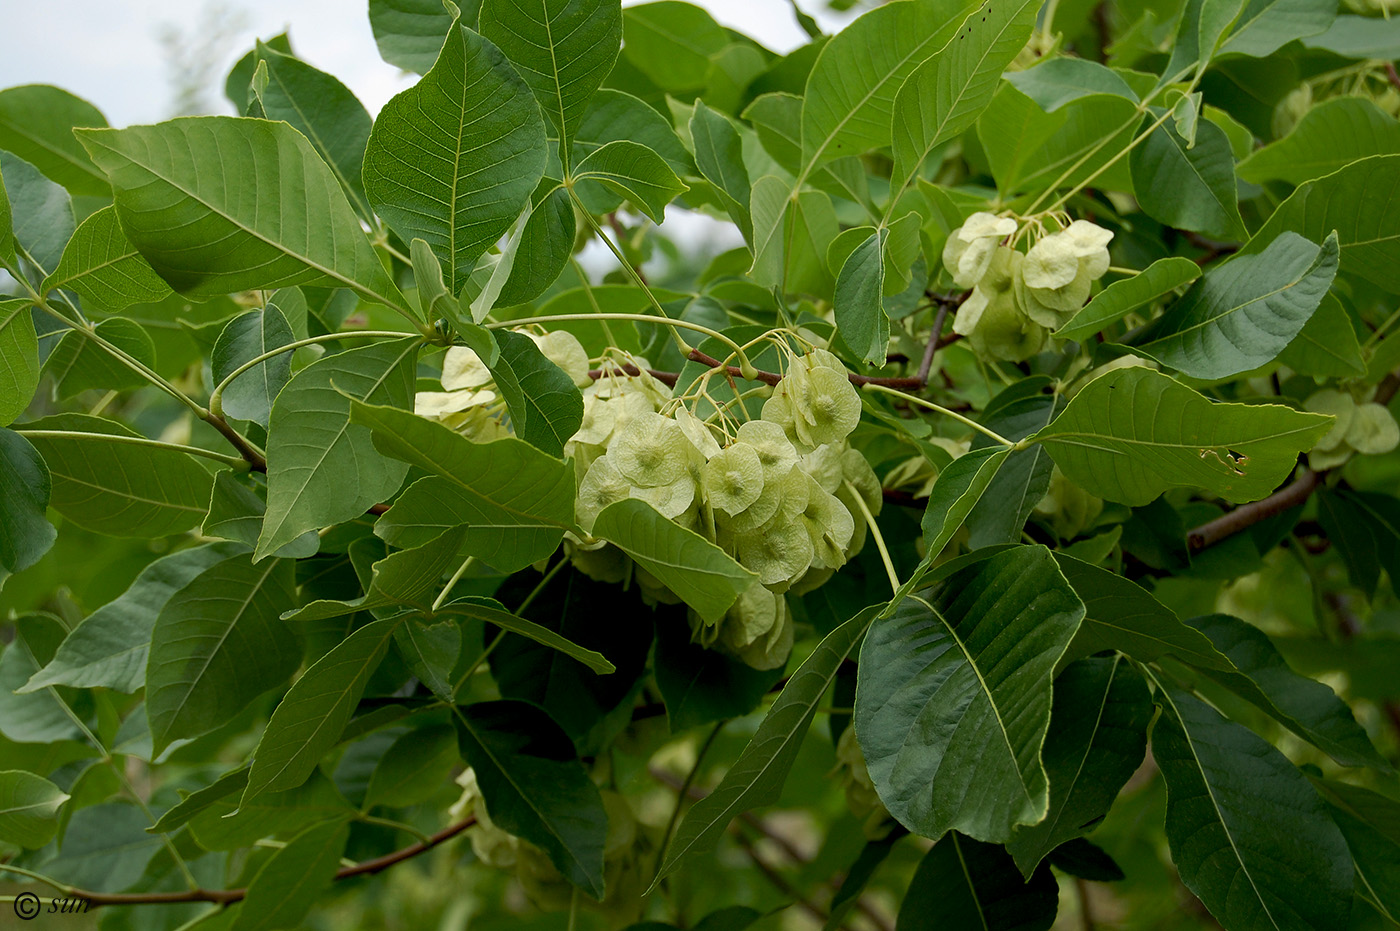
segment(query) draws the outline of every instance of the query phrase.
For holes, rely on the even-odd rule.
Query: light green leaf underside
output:
[[[527,203],[542,176],[546,157],[546,126],[529,87],[495,45],[459,23],[450,30],[437,64],[415,85],[392,98],[381,111],[370,136],[363,168],[364,185],[375,210],[406,243],[417,237],[426,241],[442,263],[446,285],[453,294],[460,293],[480,256],[505,233]]]
[[[709,624],[718,623],[737,598],[757,580],[757,575],[739,564],[715,544],[663,517],[650,505],[640,500],[630,499],[609,505],[597,516],[592,535],[615,544],[669,588]]]
[[[1300,412],[1280,405],[1215,403],[1169,377],[1148,369],[1136,367],[1112,371],[1088,383],[1050,425],[1034,435],[1071,480],[1107,499],[1135,506],[1146,504],[1170,487],[1199,487],[1235,503],[1257,500],[1271,493],[1292,470],[1299,452],[1310,449],[1332,425],[1327,416]]]
[[[43,283],[40,290],[71,289],[94,308],[116,313],[134,304],[158,302],[171,294],[171,289],[130,242],[120,227],[115,206],[108,206],[94,213],[80,224],[65,249],[59,265]]]
[[[479,445],[439,424],[405,411],[356,403],[352,409],[352,422],[372,429],[377,450],[430,473],[408,488],[379,520],[375,531],[393,546],[416,546],[440,534],[444,528],[465,523],[469,528],[464,550],[504,573],[516,571],[554,551],[565,530],[574,529],[575,476],[571,464],[551,457],[513,437]]]
[[[405,407],[411,403],[417,340],[390,340],[328,356],[299,371],[278,395],[269,419],[267,514],[254,558],[259,560],[299,537],[302,533],[353,518],[396,491],[408,469],[377,454],[367,430],[349,421],[352,399]]]
[[[305,137],[286,123],[244,118],[213,116],[179,118],[152,126],[81,131],[80,139],[112,182],[122,229],[159,275],[175,289],[192,297],[212,297],[240,290],[310,284],[350,287],[368,298],[402,308],[405,302],[367,240],[338,180]]]

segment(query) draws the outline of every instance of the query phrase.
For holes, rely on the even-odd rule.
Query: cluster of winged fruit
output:
[[[984,357],[1022,362],[1042,349],[1048,333],[1064,324],[1087,300],[1093,283],[1109,269],[1108,245],[1114,233],[1086,220],[1075,220],[1059,231],[1041,236],[1024,254],[1013,247],[1019,225],[1015,219],[977,211],[949,235],[943,251],[944,264],[957,286],[973,290],[956,314],[953,330],[967,337],[975,350]]]
[[[1305,403],[1307,410],[1334,415],[1336,419],[1332,429],[1322,437],[1308,454],[1309,465],[1315,470],[1330,469],[1341,465],[1355,453],[1378,455],[1388,452],[1400,445],[1400,426],[1385,406],[1374,402],[1358,403],[1351,394],[1333,389],[1325,389],[1312,394]]]
[[[577,510],[580,527],[589,531],[603,508],[630,497],[645,501],[667,518],[713,542],[758,576],[758,582],[741,595],[720,624],[708,624],[692,611],[691,624],[698,642],[728,651],[756,669],[775,668],[785,663],[793,642],[792,620],[782,593],[814,589],[858,552],[865,540],[865,512],[878,513],[882,501],[879,482],[865,458],[846,443],[860,418],[860,400],[842,364],[832,353],[817,349],[791,358],[787,373],[763,405],[761,418],[730,426],[703,421],[678,401],[660,398],[659,384],[645,376],[621,378],[610,373],[585,392],[584,425],[566,449],[586,471],[579,486]],[[630,569],[645,594],[662,602],[679,600],[613,547],[579,542],[575,558],[578,568],[604,580],[622,580]]]
[[[783,666],[793,644],[793,620],[783,595],[816,589],[863,547],[867,531],[866,516],[878,514],[883,500],[878,479],[863,455],[849,446],[848,438],[860,420],[861,402],[841,360],[823,349],[790,355],[786,373],[763,404],[761,418],[736,423],[718,411],[705,422],[648,373],[645,358],[603,359],[597,380],[591,378],[587,353],[571,334],[530,334],[543,354],[583,387],[583,420],[563,451],[574,461],[579,480],[576,511],[579,528],[590,533],[601,510],[625,499],[643,500],[666,518],[710,540],[758,576],[758,582],[741,595],[720,623],[711,625],[691,611],[693,637],[703,645],[724,650],[759,670]],[[472,350],[455,346],[446,353],[441,392],[419,392],[415,407],[418,414],[432,417],[480,443],[511,434],[506,409],[493,387],[491,373]],[[613,544],[570,535],[569,544],[574,567],[603,582],[635,582],[644,596],[656,602],[677,603],[681,600]]]

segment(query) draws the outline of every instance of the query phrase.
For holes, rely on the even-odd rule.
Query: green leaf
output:
[[[1379,18],[1356,15],[1338,15],[1327,30],[1317,35],[1302,37],[1301,42],[1305,48],[1330,51],[1347,58],[1393,60],[1400,56],[1400,20],[1392,18]]]
[[[496,384],[509,409],[511,426],[515,435],[553,457],[562,457],[564,445],[578,429],[583,420],[583,398],[572,379],[542,353],[534,341],[524,334],[497,329],[494,334],[499,348],[498,358],[490,368]]]
[[[398,489],[408,468],[376,454],[369,431],[350,421],[351,404],[362,401],[407,408],[412,402],[417,340],[388,340],[323,358],[299,371],[277,396],[269,420],[267,514],[254,559],[259,560],[307,532],[354,518]]]
[[[162,838],[146,834],[144,829],[149,823],[146,813],[135,804],[113,801],[75,811],[65,830],[61,849],[57,857],[46,862],[43,869],[45,875],[79,888],[95,891],[118,892],[128,889],[139,881],[154,856],[163,849]]]
[[[804,172],[834,158],[858,155],[891,142],[892,118],[897,93],[914,69],[943,49],[967,25],[965,21],[981,14],[958,0],[916,0],[912,2],[883,5],[868,12],[827,41],[818,56],[806,84],[802,115],[802,159]]]
[[[1199,487],[1233,502],[1255,501],[1270,494],[1295,466],[1297,454],[1311,448],[1331,426],[1330,418],[1269,404],[1214,403],[1171,378],[1146,368],[1136,367],[1110,371],[1087,384],[1052,423],[1032,437],[1043,444],[1069,479],[1106,499],[1134,506],[1146,504],[1171,487]]]
[[[611,88],[603,88],[594,95],[578,128],[573,147],[576,160],[612,141],[629,140],[645,145],[663,157],[678,176],[693,175],[697,170],[692,156],[680,139],[671,123],[653,108],[633,95]],[[591,198],[580,188],[582,199],[591,206]]]
[[[390,64],[411,72],[426,74],[436,61],[454,20],[440,0],[369,0],[369,22],[382,58]],[[469,1],[461,6],[466,8],[466,21],[473,22],[480,4]]]
[[[0,174],[0,265],[13,267],[16,262],[15,246],[13,231],[13,215],[8,195],[4,185],[3,174]]]
[[[930,495],[922,521],[922,533],[929,559],[937,557],[963,524],[1011,452],[1008,448],[989,447],[972,451],[958,458],[940,472]]]
[[[1133,349],[1193,378],[1222,379],[1262,366],[1277,357],[1302,330],[1331,286],[1337,270],[1338,242],[1334,232],[1319,246],[1295,234],[1283,233],[1259,254],[1239,256],[1211,269],[1179,300],[1132,339]]]
[[[261,310],[252,311],[231,319],[221,332],[212,350],[210,361],[214,384],[220,384],[239,367],[264,354],[292,343],[295,337],[285,317],[275,304],[268,304]],[[267,427],[274,399],[291,377],[292,352],[286,352],[260,363],[234,379],[224,391],[221,399],[224,412],[235,418],[252,421]]]
[[[1289,42],[1322,33],[1331,26],[1336,15],[1336,8],[1329,2],[1317,2],[1313,0],[1250,0],[1231,26],[1229,36],[1221,47],[1219,54],[1241,54],[1261,58],[1272,54]]]
[[[936,838],[953,828],[982,840],[1006,842],[1016,825],[1040,822],[1048,810],[1048,782],[1040,757],[1050,719],[1052,674],[1084,616],[1084,605],[1060,573],[1049,551],[1041,547],[1015,547],[961,570],[945,580],[930,602],[911,594],[889,619],[875,623],[862,646],[854,722],[873,782],[890,813],[913,832]]]
[[[242,770],[243,781],[234,773],[228,774],[216,785],[222,794],[189,820],[189,832],[205,850],[220,851],[252,846],[260,839],[271,837],[288,838],[317,823],[354,816],[354,811],[329,778],[317,771],[300,787],[284,792],[267,792],[247,804],[239,805],[233,794],[246,782],[247,770]]]
[[[0,147],[33,164],[46,176],[75,195],[110,197],[111,189],[106,177],[94,164],[72,132],[74,127],[106,127],[108,123],[102,113],[90,103],[56,87],[36,84],[10,88],[0,92]]]
[[[1279,362],[1301,374],[1319,377],[1352,377],[1367,372],[1360,346],[1347,311],[1335,295],[1329,292],[1298,334],[1278,356]]]
[[[1259,184],[1268,180],[1280,180],[1296,185],[1330,174],[1362,158],[1393,153],[1400,149],[1400,123],[1363,97],[1341,97],[1325,101],[1310,109],[1287,136],[1254,152],[1239,164],[1238,173],[1244,180]]]
[[[51,494],[51,480],[47,465],[32,444],[23,437],[7,429],[0,429],[0,515],[0,569],[8,573],[17,573],[37,563],[50,548],[58,533],[45,517]]]
[[[560,156],[563,160],[564,174],[568,174],[572,140],[587,105],[616,62],[622,37],[622,12],[619,0],[482,0],[478,28],[482,36],[496,44],[516,68],[558,133]]]
[[[81,131],[80,139],[111,180],[123,231],[161,277],[178,291],[196,299],[242,290],[308,284],[348,287],[371,300],[402,308],[405,302],[362,231],[337,178],[306,138],[286,123],[234,117],[182,117],[152,126]]]
[[[1141,662],[1150,662],[1169,654],[1202,669],[1231,671],[1233,667],[1229,659],[1218,651],[1207,637],[1188,625],[1141,586],[1119,575],[1062,553],[1057,553],[1056,558],[1062,573],[1085,604],[1086,615],[1061,664],[1065,668],[1070,662],[1108,650],[1120,651]]]
[[[253,548],[262,530],[266,510],[265,493],[248,474],[225,470],[216,474],[208,512],[201,529],[204,536],[236,541]],[[274,552],[274,557],[297,559],[315,555],[320,549],[320,537],[316,531],[311,530]]]
[[[418,546],[452,526],[465,523],[469,528],[464,551],[503,572],[514,572],[554,552],[565,530],[574,529],[575,474],[571,464],[551,457],[513,437],[479,445],[443,426],[405,411],[356,403],[352,407],[352,423],[372,429],[377,450],[428,472],[430,476],[412,484],[377,522],[376,532],[393,546]]]
[[[750,809],[776,803],[818,706],[836,677],[838,669],[854,651],[882,604],[864,610],[828,634],[793,674],[739,758],[729,767],[719,785],[690,809],[675,834],[652,886],[674,871],[685,857],[712,850],[733,818]]]
[[[1376,493],[1323,488],[1318,492],[1319,518],[1328,536],[1342,554],[1351,582],[1371,598],[1375,596],[1380,570],[1384,567],[1393,581],[1400,576],[1400,502],[1392,496]]]
[[[604,894],[603,853],[607,821],[600,794],[577,758],[572,741],[555,722],[535,706],[514,700],[472,704],[458,711],[457,728],[460,751],[475,773],[493,824],[542,848],[565,878],[600,901]]]
[[[219,543],[182,550],[163,557],[145,567],[124,593],[83,619],[64,639],[51,661],[28,680],[19,691],[25,693],[56,685],[84,688],[106,688],[129,695],[140,690],[145,682],[147,659],[155,622],[171,598],[203,572],[245,550],[235,544]]]
[[[496,300],[497,306],[508,307],[531,301],[543,294],[557,279],[571,257],[576,237],[576,223],[574,207],[568,192],[556,179],[545,177],[534,195],[535,202],[518,240],[510,273]]]
[[[357,629],[308,668],[291,687],[273,712],[255,751],[247,785],[240,800],[240,808],[266,792],[286,791],[302,785],[318,767],[323,756],[338,742],[372,674],[384,656],[400,620],[377,620]]]
[[[119,224],[115,206],[109,206],[96,211],[80,224],[64,250],[62,259],[39,289],[44,293],[57,289],[71,289],[93,307],[113,313],[122,311],[134,304],[158,302],[171,295],[171,289],[127,238]]]
[[[801,133],[802,98],[788,93],[777,92],[761,95],[744,110],[743,117],[750,122],[765,150],[789,173],[795,177],[802,169]],[[811,173],[808,181],[815,188],[869,207],[870,197],[864,166],[858,157],[848,156],[830,161]]]
[[[1348,927],[1353,877],[1347,845],[1323,803],[1304,776],[1278,750],[1242,726],[1229,721],[1205,703],[1169,685],[1157,691],[1163,713],[1153,729],[1153,753],[1167,784],[1166,832],[1182,881],[1225,927],[1339,931]]]
[[[1058,885],[1048,866],[1042,866],[1025,882],[1004,848],[970,839],[956,832],[949,832],[922,858],[901,904],[895,931],[914,931],[925,926],[930,915],[937,915],[941,926],[995,931],[1047,931],[1054,924],[1058,905]]]
[[[425,802],[437,794],[459,761],[455,732],[449,725],[416,728],[397,738],[375,767],[366,792],[364,803],[366,810],[379,804],[391,807],[407,807]]]
[[[753,226],[750,210],[751,184],[748,171],[743,159],[742,138],[728,118],[706,106],[702,100],[697,99],[689,125],[690,134],[694,145],[696,165],[704,178],[710,182],[746,241],[753,243]]]
[[[1044,496],[1049,486],[1053,465],[1043,448],[1034,446],[1010,453],[967,518],[969,549],[976,550],[984,546],[1018,542],[1031,511]],[[1047,392],[1053,383],[1043,376],[1023,379],[997,394],[984,410],[980,419],[985,426],[1010,440],[1018,440],[1044,427],[1053,416],[1056,404],[1055,396]],[[993,446],[995,441],[979,433],[970,445],[979,449]]]
[[[730,44],[730,38],[708,12],[694,5],[673,0],[662,0],[630,7],[624,11],[624,58],[660,87],[672,93],[697,90],[706,84],[710,75],[711,57]]]
[[[677,733],[720,720],[742,717],[757,708],[763,697],[782,676],[782,669],[756,670],[739,660],[692,642],[688,625],[679,623],[658,623],[656,646],[653,665],[657,688],[664,703],[671,732]]]
[[[414,676],[436,696],[447,702],[453,701],[456,683],[450,679],[462,654],[463,631],[461,625],[454,621],[427,623],[416,618],[410,618],[395,630],[394,638],[399,654]]]
[[[319,70],[289,54],[285,54],[259,41],[255,50],[257,58],[266,65],[267,83],[256,95],[268,120],[284,120],[304,135],[334,174],[357,213],[368,218],[369,211],[361,175],[365,151],[372,124],[370,115],[351,90],[335,77]]]
[[[709,624],[717,624],[739,596],[757,580],[757,575],[742,566],[717,546],[698,534],[664,518],[648,503],[634,498],[610,504],[597,516],[592,535],[615,544],[679,597]]]
[[[0,160],[12,212],[14,242],[17,248],[23,248],[44,273],[58,265],[64,250],[75,229],[75,222],[71,198],[64,188],[43,176],[38,169],[8,152],[0,151]]]
[[[965,16],[955,35],[940,52],[927,57],[899,87],[892,108],[892,145],[894,161],[891,177],[891,192],[903,191],[933,149],[969,129],[991,101],[1003,73],[1026,45],[1034,26],[1039,6],[1035,0],[1012,0],[1006,3],[982,3]],[[1043,65],[1022,75],[1045,70]]]
[[[0,840],[29,849],[40,849],[53,838],[58,826],[57,811],[70,797],[51,782],[35,774],[23,771],[0,771]]]
[[[1107,813],[1125,783],[1141,765],[1146,748],[1146,732],[1154,712],[1146,685],[1124,656],[1090,658],[1070,664],[1055,680],[1051,721],[1042,756],[1050,787],[1049,810],[1043,822],[1016,829],[1007,847],[1021,873],[1028,878],[1044,858],[1063,843],[1087,832]]]
[[[1112,283],[1097,295],[1053,334],[1058,338],[1081,341],[1113,324],[1131,312],[1200,277],[1203,271],[1194,261],[1180,257],[1168,257],[1154,262],[1138,274]]]
[[[1360,159],[1331,174],[1299,186],[1276,210],[1240,251],[1247,253],[1260,252],[1286,229],[1318,243],[1334,229],[1339,235],[1341,270],[1347,274],[1360,276],[1389,292],[1400,293],[1400,212],[1390,209],[1389,198],[1400,182],[1400,155],[1383,155]]]
[[[279,617],[295,605],[293,563],[276,559],[256,567],[245,554],[222,561],[204,570],[168,599],[154,623],[146,674],[146,709],[156,755],[177,738],[198,736],[219,727],[245,708],[252,699],[284,681],[301,663],[301,651],[294,632]]]
[[[88,334],[70,329],[62,337],[45,362],[44,373],[52,376],[57,383],[57,396],[67,399],[92,389],[121,390],[146,386],[147,378],[123,362]],[[157,363],[155,346],[150,336],[141,325],[126,317],[112,317],[96,323],[94,330],[97,337],[117,348],[149,369]]]
[[[8,425],[24,412],[34,397],[40,374],[37,337],[30,300],[0,300],[0,425]]]
[[[603,145],[580,160],[574,171],[574,181],[595,180],[626,198],[656,223],[662,223],[665,206],[678,195],[690,188],[680,181],[664,158],[645,145],[627,140],[617,140]]]
[[[417,84],[392,98],[381,111],[370,136],[364,163],[364,183],[374,209],[405,242],[422,237],[441,261],[448,290],[459,294],[481,255],[504,234],[519,215],[544,174],[546,150],[545,123],[530,89],[497,47],[459,22],[450,30],[437,63]]]
[[[1215,614],[1190,619],[1190,625],[1205,634],[1219,651],[1228,658],[1238,673],[1209,667],[1202,671],[1209,677],[1257,706],[1294,733],[1318,747],[1344,766],[1370,766],[1386,771],[1391,766],[1375,749],[1365,731],[1355,720],[1348,705],[1325,684],[1294,672],[1279,653],[1267,635],[1252,625],[1229,615]]]
[[[843,340],[867,364],[884,365],[890,336],[889,319],[882,303],[885,275],[883,246],[889,234],[888,229],[872,230],[845,260],[836,281],[834,303],[836,324]]]
[[[343,821],[329,821],[309,828],[276,851],[262,866],[247,887],[247,894],[232,922],[232,931],[268,931],[299,926],[312,907],[332,885],[349,837],[349,826]]]
[[[1355,866],[1357,894],[1367,899],[1394,923],[1400,915],[1400,802],[1364,788],[1329,779],[1312,778],[1313,785],[1330,807],[1332,816],[1347,842]]]
[[[1132,151],[1128,159],[1140,207],[1150,216],[1167,225],[1226,238],[1245,238],[1246,232],[1239,211],[1233,154],[1223,130],[1207,120],[1199,125],[1194,145],[1190,145],[1169,121],[1157,127],[1144,142]],[[1167,112],[1160,107],[1152,107],[1147,110],[1150,118],[1159,118]]]
[[[418,547],[396,551],[373,564],[371,578],[364,596],[347,601],[325,600],[315,601],[289,614],[286,620],[301,622],[344,616],[361,611],[377,611],[384,608],[405,608],[427,614],[431,613],[431,604],[443,576],[461,562],[460,554],[467,528],[459,526],[445,531],[436,538]]]
[[[97,533],[120,537],[155,538],[191,529],[203,521],[213,477],[189,455],[178,451],[119,442],[107,442],[93,437],[49,435],[30,439],[44,459],[52,476],[51,506],[74,524]],[[27,428],[76,434],[139,435],[122,425],[90,414],[60,414],[27,424]]]
[[[17,690],[38,671],[45,661],[51,658],[55,646],[63,636],[63,626],[51,615],[31,614],[17,619],[13,624],[14,637],[0,655],[0,735],[16,743],[52,743],[69,740],[80,740],[82,735],[63,699],[50,688],[35,694],[18,694]]]
[[[595,673],[610,674],[616,671],[614,664],[601,653],[582,647],[548,628],[525,619],[508,611],[496,600],[483,597],[469,596],[451,601],[442,606],[437,613],[481,620],[505,631],[520,635],[559,652],[583,664]]]
[[[1009,83],[1001,87],[976,123],[977,135],[998,188],[1002,193],[1040,191],[1056,183],[1062,187],[1085,183],[1093,175],[1095,188],[1132,191],[1128,160],[1119,158],[1142,122],[1132,99],[1116,95],[1092,94],[1073,100],[1050,113]]]
[[[1010,72],[1005,75],[1007,81],[1049,113],[1080,97],[1098,94],[1122,96],[1137,102],[1137,95],[1118,73],[1092,60],[1070,57],[1056,56],[1025,70]]]
[[[881,864],[887,859],[894,846],[907,833],[901,826],[895,826],[882,839],[867,842],[856,859],[847,870],[839,888],[832,898],[828,916],[821,931],[838,931],[843,925],[845,917],[858,903],[868,884]]]

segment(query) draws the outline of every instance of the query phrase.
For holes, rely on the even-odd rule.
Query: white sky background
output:
[[[2,0],[4,53],[0,57],[0,88],[35,83],[58,85],[95,104],[114,126],[154,122],[172,116],[173,94],[168,55],[159,38],[162,27],[173,27],[186,37],[196,37],[213,10],[221,9],[243,24],[223,44],[206,102],[216,113],[234,112],[221,91],[229,67],[260,38],[268,38],[288,29],[297,56],[341,79],[374,114],[391,97],[414,80],[380,60],[370,28],[365,0],[37,0]],[[784,53],[806,41],[786,0],[698,0],[719,22],[744,32],[775,51]],[[821,0],[798,0],[831,31],[848,18],[823,14]]]
[[[368,21],[366,0],[2,0],[3,20],[0,89],[25,84],[53,84],[97,105],[114,127],[152,123],[174,116],[176,104],[170,53],[160,39],[163,32],[175,32],[195,45],[221,15],[226,24],[207,71],[208,85],[201,112],[233,114],[235,109],[223,94],[224,79],[233,65],[255,42],[288,31],[297,56],[343,81],[372,114],[418,78],[382,61]],[[788,0],[691,0],[709,11],[721,24],[739,30],[777,53],[785,53],[809,40],[797,23]],[[667,231],[700,254],[714,254],[741,243],[735,227],[674,207],[667,210]],[[823,0],[797,0],[829,32],[836,31],[853,16],[828,12]],[[579,257],[595,277],[616,263],[602,244],[595,241]],[[624,7],[638,0],[623,0]]]

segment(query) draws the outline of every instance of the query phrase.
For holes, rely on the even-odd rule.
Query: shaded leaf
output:
[[[1230,722],[1205,703],[1167,684],[1157,691],[1163,713],[1153,729],[1153,751],[1167,784],[1166,832],[1181,879],[1226,927],[1329,930],[1348,928],[1353,876],[1346,842],[1306,778],[1279,751],[1241,725]]]
[[[0,771],[0,840],[29,849],[38,849],[50,841],[58,828],[57,811],[70,797],[51,782],[35,774],[23,771]]]
[[[431,613],[431,604],[443,577],[461,562],[460,554],[467,528],[458,526],[445,531],[434,539],[414,548],[398,550],[373,564],[371,577],[364,596],[347,601],[317,600],[298,609],[286,618],[291,621],[311,621],[343,616],[362,611],[382,613],[382,609],[396,608],[412,610],[426,614]]]
[[[218,337],[210,357],[211,370],[215,384],[220,384],[239,367],[266,353],[290,344],[296,337],[281,310],[274,304],[269,304],[262,309],[248,312],[230,320]],[[267,427],[274,399],[291,377],[292,352],[286,352],[265,361],[244,372],[227,385],[222,396],[223,410],[232,417],[254,421]]]
[[[595,673],[608,674],[615,671],[614,665],[601,653],[580,646],[554,631],[507,611],[498,601],[490,598],[470,596],[446,603],[439,609],[439,613],[481,620],[503,630],[522,636],[561,653],[579,662]]]
[[[1324,101],[1307,111],[1288,135],[1254,152],[1239,163],[1238,172],[1243,180],[1258,183],[1268,180],[1280,180],[1296,185],[1330,174],[1361,158],[1393,153],[1400,149],[1400,123],[1363,97],[1340,97]]]
[[[1347,312],[1335,295],[1329,292],[1298,334],[1278,356],[1278,361],[1301,374],[1323,377],[1349,377],[1366,373],[1366,366],[1362,358],[1361,348]]]
[[[1400,802],[1367,789],[1333,780],[1313,778],[1312,783],[1330,807],[1332,816],[1347,842],[1355,867],[1357,893],[1368,900],[1393,922],[1400,914]]]
[[[1060,573],[1048,549],[1017,546],[952,574],[929,600],[911,594],[888,619],[875,623],[862,646],[854,722],[874,785],[891,814],[913,832],[935,838],[954,828],[980,839],[1001,842],[1009,839],[1015,825],[1040,822],[1048,809],[1048,782],[1041,760],[1041,749],[1050,722],[1052,673],[1084,616],[1084,605]]]
[[[688,624],[658,622],[654,669],[657,688],[665,705],[671,732],[676,733],[724,719],[742,717],[757,708],[763,697],[782,677],[782,669],[756,670],[735,658],[692,642]]]
[[[1064,843],[1089,831],[1105,816],[1124,785],[1142,763],[1146,747],[1146,730],[1154,714],[1146,684],[1124,656],[1085,659],[1071,664],[1055,679],[1052,717],[1042,756],[1050,787],[1049,809],[1044,821],[1017,829],[1006,847],[1023,875],[1029,877],[1040,863]]]
[[[156,755],[177,738],[198,736],[218,727],[243,710],[252,699],[283,682],[301,663],[301,651],[295,634],[279,617],[295,604],[293,563],[277,559],[256,566],[243,554],[206,568],[171,596],[154,622],[146,674],[146,711]]]
[[[498,358],[490,367],[496,385],[508,405],[512,430],[518,437],[551,456],[562,457],[565,443],[576,433],[583,420],[583,398],[572,379],[542,353],[534,341],[524,334],[505,330],[496,330],[494,336],[499,348]]]
[[[0,164],[12,213],[13,241],[17,251],[22,248],[38,266],[40,277],[59,264],[63,252],[75,229],[75,221],[71,198],[65,189],[42,175],[36,167],[6,151],[0,151]]]
[[[1167,225],[1227,238],[1243,238],[1246,233],[1239,211],[1233,154],[1223,130],[1208,120],[1199,124],[1194,146],[1181,136],[1169,120],[1153,130],[1145,142],[1133,150],[1128,158],[1138,199],[1144,212]],[[1147,109],[1150,117],[1161,117],[1167,112],[1158,106]]]
[[[458,740],[463,757],[473,769],[492,821],[503,829],[541,847],[564,877],[600,901],[604,895],[603,856],[607,819],[600,794],[576,756],[572,740],[543,712],[525,701],[498,701],[474,704],[460,710],[457,717]],[[549,786],[549,792],[538,791],[540,786]]]
[[[841,267],[836,281],[834,304],[836,324],[843,340],[867,364],[884,365],[890,335],[889,320],[882,303],[885,275],[883,247],[889,230],[874,230],[854,249]]]
[[[152,338],[141,325],[126,317],[111,317],[97,323],[93,330],[97,339],[77,330],[68,330],[45,361],[44,372],[52,376],[57,383],[58,397],[68,399],[90,389],[121,390],[146,386],[148,382],[145,376],[128,365],[99,343],[98,339],[120,350],[134,360],[150,369],[156,365],[156,351]]]
[[[273,712],[255,752],[240,807],[266,792],[286,791],[302,785],[316,769],[324,755],[339,741],[340,735],[351,716],[370,677],[387,650],[399,620],[379,620],[358,628],[313,664],[296,680]]]
[[[344,821],[330,821],[311,827],[277,850],[261,867],[248,885],[246,896],[232,922],[232,931],[265,931],[298,926],[316,902],[332,884],[349,836],[349,827]]]
[[[918,931],[935,914],[940,925],[952,928],[977,928],[986,931],[1047,931],[1054,923],[1058,905],[1058,886],[1047,865],[1041,867],[1024,882],[1004,848],[974,840],[950,831],[921,859],[900,908],[895,931]]]
[[[742,138],[727,117],[706,106],[702,100],[697,99],[689,125],[689,130],[694,146],[696,164],[701,174],[710,182],[746,241],[752,242],[753,232],[750,210],[751,184],[747,168],[743,159]]]
[[[51,482],[48,468],[43,459],[28,440],[10,430],[0,429],[0,515],[0,570],[9,574],[17,573],[37,563],[50,548],[58,532],[45,516],[51,493]]]

